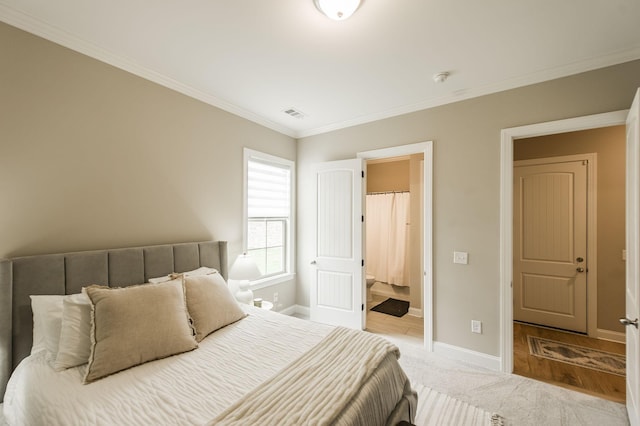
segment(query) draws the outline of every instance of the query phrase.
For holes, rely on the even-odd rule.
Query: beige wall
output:
[[[242,150],[244,146],[295,160],[297,143],[293,139],[183,95],[4,24],[0,23],[0,196],[0,258],[54,252],[212,239],[229,240],[231,261],[242,250]],[[271,301],[272,291],[279,291],[281,304],[285,306],[294,303],[295,283],[289,282],[258,294]]]
[[[377,192],[400,191],[410,191],[410,162],[407,158],[406,160],[376,162],[375,160],[367,162],[366,172],[367,180],[367,193]]]
[[[297,303],[308,306],[311,275],[309,264],[313,257],[313,224],[310,209],[313,204],[313,177],[310,166],[317,162],[354,158],[358,152],[430,140],[434,141],[433,257],[434,263],[434,337],[436,341],[495,356],[499,356],[500,308],[499,241],[500,229],[500,130],[505,128],[624,109],[629,108],[635,91],[640,85],[640,60],[629,63],[463,101],[302,139],[298,143],[298,279]],[[451,263],[453,250],[469,252],[469,265],[459,265]],[[483,320],[483,334],[470,333],[471,319]]]
[[[597,325],[600,329],[624,332],[624,328],[617,319],[625,315],[625,263],[622,259],[622,251],[625,247],[625,126],[615,126],[604,128],[517,140],[514,145],[514,160],[520,160],[586,153],[597,153],[597,256],[598,310]]]

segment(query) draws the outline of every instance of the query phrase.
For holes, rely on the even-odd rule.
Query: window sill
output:
[[[279,275],[258,280],[252,281],[250,286],[251,290],[257,290],[268,287],[288,281],[292,280],[295,277],[295,273],[288,273]]]

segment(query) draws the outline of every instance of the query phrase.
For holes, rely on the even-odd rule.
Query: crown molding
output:
[[[182,83],[172,78],[141,65],[130,59],[103,48],[63,30],[15,9],[0,4],[0,20],[10,25],[110,65],[200,101],[288,136],[295,138],[297,133],[289,128],[274,122],[225,100],[188,85]]]

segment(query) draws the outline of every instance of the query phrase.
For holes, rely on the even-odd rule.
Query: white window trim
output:
[[[296,189],[295,162],[284,158],[268,154],[248,148],[244,148],[243,153],[243,248],[243,252],[247,252],[248,212],[247,199],[248,201],[248,161],[254,159],[258,161],[269,162],[282,165],[289,167],[290,173],[290,197],[289,228],[287,234],[287,246],[285,264],[286,272],[281,274],[259,279],[251,282],[251,289],[256,290],[278,284],[293,279],[295,275],[295,234],[296,226],[295,215],[296,203],[295,199]]]

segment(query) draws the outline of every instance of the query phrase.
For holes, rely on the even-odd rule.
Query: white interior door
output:
[[[638,319],[640,315],[640,302],[639,298],[640,280],[640,249],[639,245],[640,239],[640,176],[638,171],[640,167],[640,89],[636,94],[626,122],[627,144],[626,218],[627,234],[626,248],[627,252],[626,273],[626,318],[622,318],[621,322],[626,323],[626,362],[626,404],[631,426],[640,424],[640,376],[639,365],[640,347],[638,325]]]
[[[366,285],[363,274],[363,190],[364,184],[362,159],[354,159],[317,164],[314,169],[316,184],[316,233],[315,256],[311,261],[314,270],[311,284],[310,307],[311,320],[324,323],[362,329],[366,326],[363,299]]]
[[[514,162],[514,272],[514,319],[521,321],[581,332],[587,332],[587,161],[563,161],[558,158]]]

